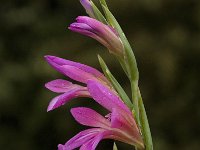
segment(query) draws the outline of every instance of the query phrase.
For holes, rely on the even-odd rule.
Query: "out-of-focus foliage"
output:
[[[102,108],[92,100],[84,99],[77,99],[59,109],[46,114],[47,103],[56,95],[44,88],[44,83],[56,78],[66,78],[54,70],[44,61],[43,56],[49,54],[81,62],[99,68],[98,62],[96,54],[100,54],[106,61],[113,73],[127,91],[129,91],[129,84],[117,62],[109,54],[102,45],[91,39],[71,32],[67,30],[67,26],[79,15],[85,15],[84,9],[80,5],[78,0],[1,0],[0,11],[0,149],[9,150],[19,149],[20,150],[55,150],[58,143],[63,143],[78,132],[84,127],[75,122],[69,112],[71,107],[80,106],[96,107],[98,110]],[[149,119],[155,146],[155,150],[200,150],[200,94],[199,90],[200,78],[200,0],[109,0],[108,4],[121,25],[134,48],[140,72],[140,86]],[[113,145],[112,141],[108,140],[101,143],[98,148],[106,150],[111,149]],[[119,149],[131,149],[131,147],[117,142]]]

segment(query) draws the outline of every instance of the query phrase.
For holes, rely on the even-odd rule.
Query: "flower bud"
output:
[[[90,0],[80,0],[80,2],[85,9],[88,15],[94,18],[95,17],[94,13],[91,2]]]
[[[109,52],[114,54],[118,56],[123,56],[124,48],[122,43],[117,33],[114,28],[111,27],[102,23],[103,22],[98,21],[95,19],[85,16],[79,16],[78,18],[77,16],[76,22],[71,24],[69,28],[71,30],[79,33],[93,38],[100,42],[102,44],[109,49]]]

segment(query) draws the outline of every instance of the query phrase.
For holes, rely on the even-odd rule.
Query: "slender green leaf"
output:
[[[108,8],[107,4],[105,0],[99,0],[102,7],[105,15],[106,15],[106,12],[104,8],[105,6],[108,10]],[[111,24],[110,23],[110,25],[111,25]]]
[[[100,21],[105,24],[108,24],[104,16],[103,15],[93,2],[91,0],[91,5],[94,12],[95,18],[96,19]]]
[[[126,64],[124,61],[124,59],[119,56],[116,56],[116,57],[119,62],[121,66],[128,78],[130,78],[129,75]]]
[[[142,98],[138,87],[139,102],[140,114],[141,128],[142,132],[145,145],[145,150],[153,150],[153,144],[152,140],[151,133],[149,125],[148,120],[145,109]]]
[[[108,68],[104,61],[100,56],[99,54],[98,56],[99,62],[103,71],[105,75],[109,80],[112,84],[116,91],[117,91],[124,102],[131,110],[133,106],[129,98],[121,86],[112,74]]]
[[[101,5],[103,5],[108,8],[107,5],[106,0],[100,0]]]

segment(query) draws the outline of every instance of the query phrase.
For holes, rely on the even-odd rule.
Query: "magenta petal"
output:
[[[121,113],[115,109],[113,109],[111,116],[111,127],[114,128],[121,129],[119,130],[126,132],[131,138],[129,139],[131,139],[133,144],[139,144],[140,146],[144,145],[142,143],[142,139],[140,133],[140,132],[136,123],[132,116],[128,115],[130,114]],[[128,143],[128,140],[127,141]]]
[[[51,81],[45,84],[45,87],[54,92],[59,93],[63,93],[75,88],[80,88],[81,86],[74,84],[71,82],[61,79],[57,79],[52,81]]]
[[[64,146],[66,150],[71,150],[79,147],[85,143],[87,143],[89,141],[97,135],[100,133],[98,132],[102,132],[105,130],[97,128],[91,128],[93,129],[89,129],[82,131],[76,135],[68,141],[66,142]]]
[[[75,26],[75,23],[72,23],[68,29],[70,29],[72,31],[77,32],[83,35],[88,36],[95,39],[101,43],[102,44],[106,46],[106,47],[110,47],[110,45],[104,40],[106,39],[104,39],[98,35],[93,31],[87,27],[88,28],[82,28]]]
[[[58,71],[62,73],[63,73],[63,69],[62,67],[63,65],[67,65],[76,67],[84,72],[86,72],[93,75],[94,76],[98,78],[105,79],[103,80],[107,81],[103,74],[94,68],[91,67],[83,64],[79,63],[64,59],[54,56],[46,55],[48,56],[45,56],[46,61],[54,68]]]
[[[99,142],[103,139],[105,135],[104,136],[104,132],[103,132],[101,133],[100,133],[95,137],[85,144],[82,145],[80,149],[81,150],[95,150]]]
[[[111,114],[111,127],[114,128],[122,128],[126,122],[118,112],[116,109],[113,109],[112,113]]]
[[[116,128],[120,129],[129,133],[130,131],[130,133],[133,132],[138,132],[139,134],[139,131],[136,123],[132,116],[126,113],[120,112],[116,109],[113,109],[112,113],[111,114],[111,126],[112,128]]]
[[[117,38],[117,41],[119,41],[119,40],[115,33],[117,32],[113,29],[113,28],[106,25],[95,19],[85,16],[80,16],[76,18],[76,20],[77,22],[71,24],[69,28],[71,30],[75,32],[77,32],[84,35],[91,37],[95,39],[107,47],[107,46],[110,47],[109,41],[111,42],[113,38]],[[116,44],[118,45],[117,42]]]
[[[91,18],[87,16],[78,16],[76,19],[77,23],[82,24],[86,24],[91,27],[90,31],[92,31],[101,37],[103,37],[103,38],[108,40],[111,39],[109,40],[116,39],[113,41],[117,40],[115,41],[119,41],[119,38],[117,33],[114,28],[113,28],[110,26],[106,25],[99,21],[95,19]]]
[[[76,107],[78,108],[73,108],[72,107],[71,112],[76,121],[83,125],[94,127],[108,128],[110,126],[110,122],[105,118],[101,115],[95,111],[89,108],[83,107]]]
[[[80,33],[80,34],[88,36],[96,39],[98,36],[94,33],[88,30],[85,30],[85,29],[74,26],[74,23],[72,23],[68,28],[69,30]]]
[[[119,56],[124,55],[124,47],[119,37],[114,28],[110,27],[111,26],[106,25],[99,21],[95,19],[85,16],[80,16],[76,18],[76,23],[70,25],[69,29],[76,32],[89,36],[93,38],[97,40],[109,49],[110,52],[115,54]],[[97,36],[91,36],[91,34],[92,33]],[[73,25],[78,26],[80,27],[76,28],[78,27],[73,27]],[[90,35],[88,35],[88,31],[89,32],[91,32]],[[87,31],[87,33],[85,32],[84,31],[84,30]]]
[[[110,31],[112,32],[109,27],[101,22],[96,20],[96,19],[91,18],[87,16],[78,16],[76,19],[77,23],[80,23],[89,25],[93,30],[95,32],[98,34],[103,35],[101,36],[106,36],[102,33],[110,32]]]
[[[109,46],[107,42],[102,37],[95,33],[95,31],[89,26],[83,23],[73,23],[67,28],[70,29],[72,31],[77,32],[84,35],[88,36],[95,39],[101,43],[106,46]]]
[[[87,83],[88,90],[93,99],[96,101],[101,105],[110,111],[112,111],[113,108],[116,108],[119,112],[120,110],[125,111],[129,114],[132,114],[130,110],[129,109],[117,95],[113,93],[110,89],[99,82],[94,80],[89,80]]]
[[[63,73],[67,76],[74,80],[84,83],[88,83],[86,82],[90,79],[94,79],[95,81],[96,77],[92,75],[94,74],[92,74],[88,73],[76,67],[67,65],[63,65],[62,68]]]
[[[131,133],[135,134],[135,137],[140,137],[140,132],[137,125],[135,120],[131,114],[127,114],[126,112],[122,111],[118,111],[118,110],[114,108],[112,111],[111,116],[111,127],[113,128],[117,128],[127,132],[131,134]]]
[[[70,90],[69,91],[63,94],[58,96],[51,100],[51,102],[49,104],[47,111],[50,111],[63,105],[69,101],[70,100],[77,97],[89,97],[89,93],[84,89],[86,88],[78,88]]]
[[[65,146],[61,144],[58,145],[58,150],[66,150]]]
[[[47,55],[45,56],[44,56],[46,61],[50,64],[48,65],[50,65],[55,69],[61,73],[63,73],[61,68],[60,67],[64,64],[62,64],[64,61],[65,60],[58,57],[54,56]]]
[[[70,28],[69,26],[70,30],[76,31],[76,29],[82,30],[86,30],[90,32],[93,32],[93,29],[89,26],[87,24],[81,23],[72,23],[71,25],[70,23]]]

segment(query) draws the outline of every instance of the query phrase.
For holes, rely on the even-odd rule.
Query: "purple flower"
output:
[[[110,86],[109,82],[102,73],[95,69],[86,65],[71,61],[63,59],[58,57],[52,56],[45,56],[46,61],[54,68],[61,73],[67,76],[72,79],[86,84],[89,79],[97,80],[108,86]],[[54,92],[59,93],[63,93],[53,99],[52,99],[48,107],[47,111],[50,111],[63,105],[69,101],[70,100],[77,97],[91,97],[88,91],[87,87],[81,86],[62,79],[58,79],[52,81],[45,84],[45,87]]]
[[[139,148],[145,148],[138,128],[131,112],[129,109],[121,100],[116,94],[107,87],[98,81],[94,80],[88,80],[87,86],[90,94],[94,100],[111,112],[108,116],[109,118],[104,117],[95,111],[89,108],[82,107],[72,108],[71,112],[76,121],[83,125],[93,127],[93,128],[82,131],[69,140],[64,145],[60,144],[58,146],[58,150],[72,150],[81,146],[80,150],[94,150],[98,144],[102,139],[112,139],[121,141],[138,147]]]
[[[80,0],[80,2],[85,9],[88,15],[92,17],[95,17],[94,13],[91,2],[90,0]]]
[[[108,48],[110,52],[116,55],[121,56],[123,55],[123,52],[124,48],[122,43],[116,31],[111,27],[100,22],[95,19],[85,16],[79,16],[78,18],[77,16],[76,22],[71,24],[69,28],[71,30],[75,32],[91,37],[95,39]]]
[[[62,93],[53,99],[50,103],[47,110],[48,111],[55,109],[66,103],[70,100],[77,97],[89,97],[94,99],[98,103],[109,111],[110,113],[105,117],[101,115],[92,109],[83,107],[79,107],[71,109],[71,112],[76,121],[83,125],[93,127],[79,133],[63,145],[59,143],[58,148],[60,150],[72,150],[81,146],[80,150],[94,150],[98,144],[102,139],[112,139],[117,140],[142,148],[144,147],[140,132],[138,128],[132,113],[129,108],[125,105],[116,92],[112,87],[109,82],[102,73],[95,69],[86,65],[53,56],[45,56],[45,58],[50,65],[58,71],[74,80],[87,84],[87,86],[83,86],[75,84],[71,82],[61,79],[57,79],[47,83],[45,86],[50,90],[57,93]]]
[[[54,80],[45,84],[45,87],[54,92],[59,93],[64,93],[52,99],[48,106],[47,111],[50,111],[63,105],[69,101],[70,100],[77,97],[90,97],[90,96],[86,87],[81,86],[76,84],[74,84],[68,81],[60,79],[56,79],[58,80]]]

